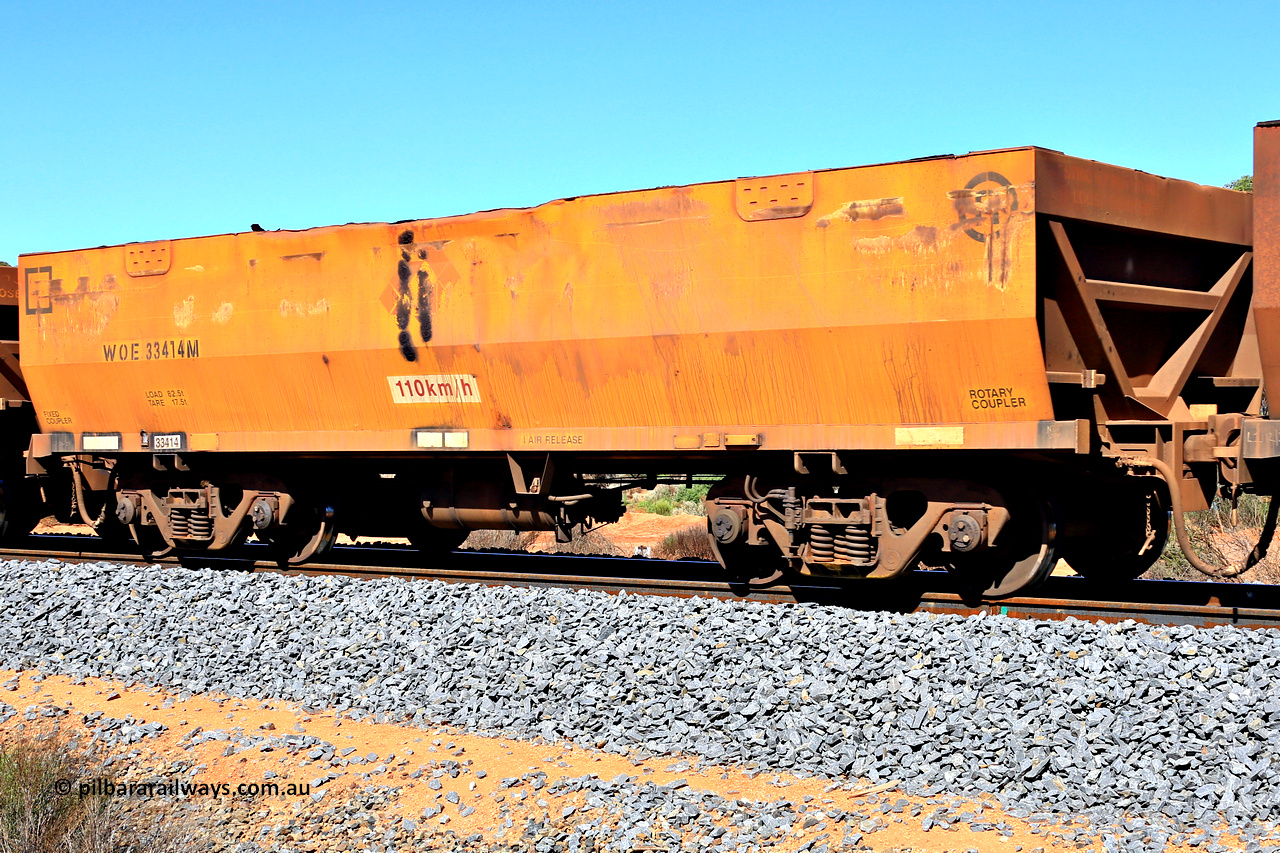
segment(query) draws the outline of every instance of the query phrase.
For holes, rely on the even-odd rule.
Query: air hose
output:
[[[1168,486],[1173,521],[1178,544],[1191,566],[1205,575],[1219,579],[1239,576],[1261,561],[1265,557],[1272,540],[1280,513],[1280,501],[1273,497],[1257,544],[1243,563],[1234,566],[1216,567],[1203,560],[1194,552],[1187,533],[1181,495],[1181,479],[1176,477],[1171,467],[1163,461],[1155,458],[1134,459],[1131,464],[1137,467],[1150,467],[1155,469]]]

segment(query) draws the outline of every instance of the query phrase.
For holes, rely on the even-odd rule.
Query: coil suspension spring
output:
[[[830,526],[822,525],[811,525],[809,533],[811,559],[816,562],[830,562],[835,559],[836,549],[836,539]]]
[[[209,515],[196,510],[191,512],[189,519],[189,531],[188,538],[199,540],[206,540],[212,538],[213,532],[213,518]]]
[[[207,540],[212,538],[214,525],[212,517],[199,509],[187,508],[172,508],[169,514],[169,520],[171,531],[171,536],[175,539],[198,540]]]
[[[857,525],[847,525],[834,541],[834,552],[836,560],[861,565],[868,565],[874,563],[876,551],[876,543],[868,527]]]

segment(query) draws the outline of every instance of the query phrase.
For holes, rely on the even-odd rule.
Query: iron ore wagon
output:
[[[573,198],[534,207],[436,219],[215,236],[23,255],[0,285],[5,338],[0,357],[6,533],[23,534],[46,512],[82,519],[106,537],[131,537],[145,552],[227,550],[254,534],[292,564],[322,555],[338,534],[407,536],[430,555],[452,550],[471,529],[555,530],[562,539],[620,516],[622,487],[698,473],[721,476],[707,497],[708,535],[727,569],[749,577],[777,565],[803,572],[890,579],[927,560],[963,574],[974,590],[999,598],[1035,585],[1061,556],[1086,575],[1131,579],[1158,558],[1173,520],[1223,494],[1274,491],[1280,428],[1262,415],[1263,387],[1280,374],[1280,129],[1274,122],[1256,128],[1257,195],[1207,187],[1031,148]]]

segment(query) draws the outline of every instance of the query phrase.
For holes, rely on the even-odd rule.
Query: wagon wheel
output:
[[[788,567],[779,550],[771,544],[765,545],[749,545],[740,542],[727,545],[716,541],[714,537],[708,534],[712,550],[726,571],[731,586],[739,587],[763,586],[779,580],[787,571]]]
[[[281,565],[299,565],[313,558],[327,553],[335,541],[337,534],[333,507],[327,504],[314,506],[296,505],[288,512],[285,523],[269,532],[259,532],[258,536],[268,542],[275,560]]]
[[[949,553],[948,570],[962,576],[966,587],[988,599],[1006,598],[1036,587],[1050,575],[1057,561],[1057,539],[1058,523],[1056,510],[1047,499],[1026,496],[1011,506],[1010,519],[997,538],[995,546],[968,554],[953,552]]]
[[[1144,484],[1124,488],[1119,497],[1101,507],[1097,518],[1103,528],[1095,534],[1067,539],[1061,547],[1062,556],[1076,573],[1091,579],[1133,580],[1145,573],[1162,555],[1169,533],[1169,504],[1167,494],[1157,486]]]
[[[0,481],[0,541],[9,541],[28,535],[38,522],[37,513],[32,511],[33,507],[39,506],[39,494],[27,484],[25,478],[7,477]]]
[[[763,586],[777,581],[790,569],[780,549],[772,542],[759,545],[748,545],[742,498],[753,495],[751,487],[753,476],[741,477],[726,477],[710,489],[703,504],[707,518],[707,541],[714,557],[728,574],[728,582],[737,595],[751,587]],[[759,495],[751,498],[760,504]]]
[[[145,559],[150,560],[167,556],[175,551],[175,547],[167,541],[156,526],[144,525],[135,522],[127,526],[127,530],[130,537],[138,546],[140,552]]]

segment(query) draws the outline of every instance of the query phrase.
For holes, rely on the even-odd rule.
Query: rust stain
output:
[[[710,218],[709,216],[682,216],[659,219],[653,219],[628,222],[614,222],[606,223],[605,227],[610,229],[617,228],[656,225],[673,222],[701,220],[706,220]]]
[[[68,325],[81,335],[95,335],[103,333],[119,309],[118,284],[114,275],[109,274],[102,276],[101,285],[94,287],[92,275],[76,275],[74,289],[64,289],[62,276],[47,279],[43,296],[50,310],[66,317]],[[12,291],[0,293],[6,304],[19,304],[17,285],[15,281]],[[47,330],[43,321],[46,315],[38,315],[42,335]],[[37,296],[36,305],[41,300]]]
[[[876,221],[888,217],[902,217],[907,215],[903,197],[891,197],[847,202],[831,213],[816,220],[816,226],[825,228],[836,222]]]
[[[917,251],[936,248],[938,241],[938,228],[931,226],[921,226],[916,227],[900,238],[903,248],[909,251]]]
[[[860,253],[882,254],[897,253],[908,253],[915,255],[927,252],[935,253],[944,250],[952,238],[951,234],[945,234],[945,239],[940,240],[939,229],[934,226],[917,226],[904,234],[898,235],[880,235],[872,237],[864,237],[853,240],[852,245]]]
[[[1254,258],[1254,293],[1253,302],[1264,378],[1268,389],[1280,387],[1280,340],[1280,123],[1263,121],[1254,131],[1254,194],[1252,198]]]
[[[1011,252],[1016,241],[1011,235],[1034,214],[1034,184],[1029,182],[1015,186],[998,171],[986,171],[974,175],[963,189],[949,191],[946,196],[951,200],[958,220],[950,226],[953,232],[961,232],[970,239],[984,244],[984,264],[987,282],[1002,290],[1007,285],[1011,268]]]
[[[928,369],[929,357],[927,345],[913,332],[904,340],[887,340],[882,347],[883,369],[896,399],[900,423],[917,424],[937,422],[941,410]]]
[[[750,215],[750,221],[759,221],[795,218],[806,215],[811,209],[811,205],[776,205],[764,209],[753,211]]]
[[[74,294],[77,298],[73,300],[68,299],[72,294],[65,294],[59,301],[58,307],[54,310],[66,311],[72,319],[75,327],[81,334],[99,335],[105,332],[109,324],[118,312],[120,303],[118,295],[114,293],[90,292],[82,294]]]
[[[653,225],[689,219],[706,219],[706,205],[681,190],[667,190],[655,195],[651,193],[637,194],[640,198],[629,199],[621,203],[603,206],[598,213],[606,228],[613,228],[640,225]]]
[[[605,232],[618,250],[628,280],[644,289],[662,325],[679,324],[681,315],[689,311],[687,295],[697,279],[693,255],[713,225],[713,217],[705,213],[706,205],[683,191],[664,191],[655,197],[607,206],[601,211]]]

